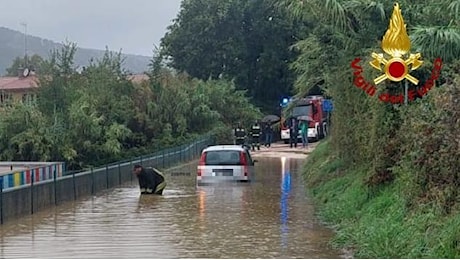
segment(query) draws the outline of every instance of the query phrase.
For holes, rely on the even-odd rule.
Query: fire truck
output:
[[[323,109],[324,96],[308,96],[304,98],[295,98],[285,101],[284,107],[281,115],[281,138],[285,143],[289,143],[290,135],[288,121],[290,118],[303,119],[308,121],[308,138],[317,141],[327,136],[328,132],[328,122],[327,117],[328,115]],[[289,112],[285,112],[286,108],[290,108]],[[298,138],[301,139],[300,133],[300,129],[299,131]]]

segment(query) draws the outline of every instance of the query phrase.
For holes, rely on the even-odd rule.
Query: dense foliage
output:
[[[39,76],[40,83],[38,103],[34,106],[19,103],[2,108],[0,120],[0,156],[2,160],[66,161],[69,168],[76,169],[111,162],[131,155],[152,152],[172,145],[179,144],[194,136],[218,130],[221,137],[226,138],[230,132],[230,127],[238,121],[249,122],[261,116],[259,110],[251,105],[242,91],[237,91],[233,83],[225,80],[213,80],[205,81],[192,78],[184,74],[176,74],[169,70],[152,66],[150,73],[150,80],[136,85],[129,79],[130,75],[122,69],[121,55],[107,51],[103,58],[91,64],[79,74],[75,69],[73,58],[77,49],[75,44],[69,44],[60,50],[54,51],[49,60],[43,61],[42,72]]]
[[[349,67],[353,59],[358,57],[362,59],[360,65],[364,67],[364,77],[370,82],[380,74],[368,64],[372,52],[381,52],[381,40],[387,29],[393,9],[393,1],[342,1],[338,0],[312,1],[285,0],[279,6],[288,9],[294,19],[305,20],[312,24],[309,36],[294,45],[301,53],[292,66],[297,72],[296,91],[304,93],[320,82],[325,92],[333,98],[335,107],[333,118],[332,143],[337,155],[345,160],[348,166],[365,165],[370,166],[365,183],[371,187],[390,182],[403,173],[411,175],[415,185],[419,185],[417,191],[417,197],[429,197],[446,210],[459,198],[457,192],[460,148],[457,141],[460,122],[458,114],[458,67],[453,63],[460,54],[460,29],[458,20],[460,1],[399,1],[412,43],[411,53],[421,51],[424,64],[417,70],[410,73],[422,82],[416,87],[411,85],[410,89],[419,89],[429,77],[435,57],[443,58],[444,65],[440,80],[436,84],[439,88],[431,91],[422,98],[412,102],[407,106],[381,102],[376,96],[371,97],[362,90],[353,85],[353,70]],[[378,86],[378,93],[389,91],[400,91],[402,84],[386,81]]]
[[[362,181],[368,173],[368,167],[364,165],[351,168],[345,167],[346,162],[336,156],[329,140],[318,145],[313,153],[309,156],[308,165],[305,169],[305,177],[309,183],[309,192],[312,198],[316,203],[322,220],[334,226],[336,235],[330,242],[337,247],[349,249],[348,252],[353,254],[353,258],[370,259],[458,259],[460,255],[459,241],[460,227],[460,213],[443,214],[431,203],[419,203],[415,205],[407,205],[407,192],[412,190],[414,183],[404,178],[399,177],[390,185],[383,186],[378,190],[374,189],[370,190]],[[413,171],[405,176],[414,175]]]
[[[418,90],[427,81],[433,67],[433,61],[438,57],[442,58],[444,66],[434,88],[426,95],[413,101],[409,105],[385,103],[377,99],[377,94],[385,92],[403,93],[403,84],[386,81],[378,85],[376,95],[371,97],[353,84],[354,78],[351,63],[355,58],[362,58],[360,64],[364,70],[363,75],[369,83],[380,74],[369,65],[372,52],[381,52],[381,40],[388,27],[394,1],[348,0],[315,0],[309,1],[283,0],[278,7],[289,9],[292,18],[307,21],[311,24],[308,36],[295,44],[300,54],[291,67],[299,74],[294,87],[298,93],[304,93],[319,84],[334,101],[334,110],[328,156],[321,156],[321,169],[309,176],[311,184],[324,206],[328,219],[339,225],[342,236],[342,245],[357,247],[357,256],[366,258],[435,257],[458,257],[460,228],[456,225],[444,225],[439,222],[432,222],[433,216],[458,220],[460,195],[459,191],[460,177],[460,116],[459,112],[460,82],[458,58],[460,54],[460,1],[442,0],[435,2],[424,0],[417,1],[403,0],[399,2],[412,44],[411,53],[422,52],[423,65],[411,74],[420,80],[419,86],[409,85],[409,90]],[[398,240],[400,227],[410,228],[405,239]],[[410,245],[411,233],[419,239]],[[376,222],[379,217],[388,218],[384,223]],[[432,231],[429,222],[436,226]],[[420,228],[421,232],[415,232],[414,228]],[[424,232],[447,232],[434,234]],[[431,239],[432,235],[440,239]]]
[[[254,103],[269,114],[278,107],[281,96],[292,94],[293,73],[289,69],[289,63],[293,61],[297,53],[289,47],[301,37],[305,23],[289,19],[285,9],[276,8],[274,0],[229,0],[225,1],[205,0],[188,0],[182,2],[181,10],[166,34],[162,40],[161,47],[161,54],[169,59],[169,65],[177,70],[186,72],[192,76],[203,80],[220,78],[234,80],[237,89],[247,90]]]

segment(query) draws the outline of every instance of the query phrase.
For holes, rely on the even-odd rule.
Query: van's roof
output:
[[[203,152],[213,151],[230,150],[241,151],[245,151],[247,150],[240,145],[213,145],[215,146],[210,146],[204,149]]]

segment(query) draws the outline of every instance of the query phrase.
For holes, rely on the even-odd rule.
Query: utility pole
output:
[[[25,56],[24,54],[25,64],[25,68],[29,67],[28,66],[28,62],[27,49],[27,23],[24,22],[20,24],[23,26],[24,26],[24,31],[25,29],[24,36],[24,48]]]

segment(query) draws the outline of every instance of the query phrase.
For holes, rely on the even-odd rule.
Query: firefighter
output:
[[[257,121],[252,125],[251,129],[252,149],[254,152],[255,148],[256,146],[258,151],[259,149],[260,151],[260,137],[262,133],[262,130],[260,125],[258,121]]]
[[[150,167],[145,168],[140,165],[134,165],[133,173],[137,176],[139,183],[141,194],[151,194],[162,195],[163,191],[166,186],[166,184],[164,176],[161,172],[154,168]]]
[[[243,145],[245,144],[246,132],[244,128],[242,126],[241,128],[241,123],[238,123],[237,127],[234,130],[235,144],[238,145]]]

